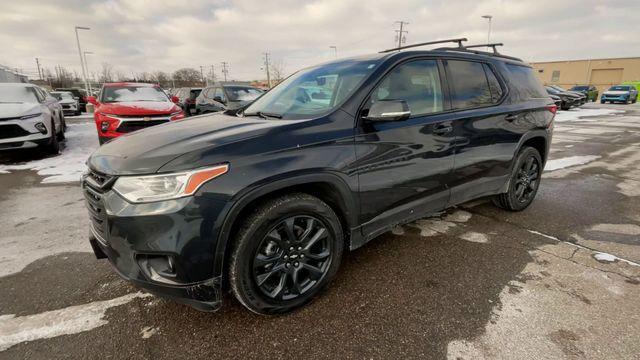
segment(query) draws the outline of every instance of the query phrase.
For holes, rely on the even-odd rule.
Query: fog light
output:
[[[45,134],[47,133],[47,129],[45,125],[43,123],[39,122],[34,125],[34,126],[37,130],[43,134]]]
[[[101,124],[101,130],[102,132],[106,132],[108,129],[110,125],[110,123],[106,121],[102,121]]]
[[[148,278],[154,281],[169,284],[180,284],[176,280],[177,275],[173,258],[169,255],[138,255],[137,261],[142,271]]]

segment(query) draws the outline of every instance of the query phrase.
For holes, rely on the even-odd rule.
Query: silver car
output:
[[[77,116],[81,114],[78,98],[74,97],[73,93],[66,91],[54,91],[49,94],[57,99],[62,107],[63,113],[66,116]]]
[[[62,107],[55,98],[36,85],[23,83],[0,83],[0,150],[34,148],[39,146],[48,152],[55,154],[59,153],[59,141],[63,140],[66,127]]]

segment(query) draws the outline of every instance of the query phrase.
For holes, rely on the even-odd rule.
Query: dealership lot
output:
[[[530,208],[520,213],[501,212],[486,201],[473,202],[434,217],[397,228],[347,256],[330,290],[308,307],[286,316],[269,318],[251,314],[227,294],[222,311],[211,315],[145,294],[119,279],[105,261],[96,261],[87,242],[88,220],[77,181],[87,154],[98,145],[94,126],[87,117],[70,118],[67,146],[57,158],[35,159],[35,155],[3,156],[0,161],[0,227],[4,230],[0,236],[0,358],[103,358],[107,354],[145,358],[215,357],[286,358],[295,356],[368,358],[429,356],[435,358],[518,358],[547,357],[630,358],[640,353],[638,300],[640,289],[640,105],[592,105],[558,114],[551,155],[537,199]]]

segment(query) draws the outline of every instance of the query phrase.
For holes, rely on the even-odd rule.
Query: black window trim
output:
[[[449,91],[451,112],[458,112],[495,107],[502,105],[508,96],[509,89],[500,73],[490,62],[476,59],[445,57],[441,59],[445,68],[446,78],[446,83]],[[479,106],[456,109],[453,108],[452,96],[454,93],[451,87],[451,82],[449,81],[452,77],[449,71],[449,67],[447,65],[447,60],[456,61],[461,61],[474,62],[487,65],[495,75],[502,90],[502,97],[495,103]],[[485,72],[485,79],[487,79],[487,85],[490,86]],[[484,66],[483,71],[484,73]]]

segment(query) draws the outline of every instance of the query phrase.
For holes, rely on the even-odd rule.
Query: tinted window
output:
[[[513,92],[515,97],[520,100],[524,100],[534,98],[543,98],[547,97],[545,90],[537,79],[533,71],[530,67],[511,64],[506,64],[506,67],[509,71],[509,80],[510,88]]]
[[[442,93],[440,83],[439,71],[435,60],[419,60],[400,65],[391,71],[374,91],[371,98],[372,102],[383,100],[403,100],[407,102],[412,116],[428,114],[443,111],[443,106]]]
[[[449,80],[452,93],[452,104],[454,109],[462,109],[488,105],[493,103],[491,90],[482,64],[477,62],[448,60],[447,63],[450,78]]]
[[[192,89],[190,92],[190,99],[194,99],[200,94],[202,90],[200,89]]]
[[[491,97],[492,103],[497,103],[503,95],[503,90],[493,70],[487,64],[483,64],[484,69],[486,74],[490,89],[491,93]]]
[[[590,88],[587,86],[575,86],[570,89],[570,90],[581,91],[585,90],[589,90]]]
[[[215,88],[214,97],[219,97],[220,99],[224,101],[225,100],[225,96],[223,91],[222,88]]]
[[[261,90],[249,87],[231,86],[226,86],[225,89],[228,95],[230,101],[250,101],[255,99],[262,94]],[[311,97],[314,98],[314,94],[312,92]]]

